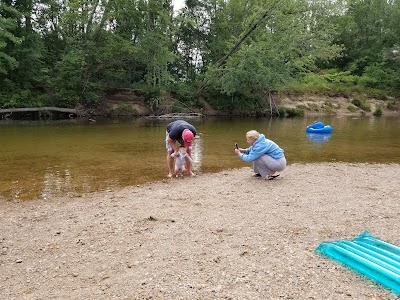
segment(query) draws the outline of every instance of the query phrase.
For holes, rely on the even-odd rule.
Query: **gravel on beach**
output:
[[[166,179],[162,181],[103,192],[32,201],[0,201],[0,299],[234,299],[400,299],[395,294],[375,282],[332,260],[313,252],[321,242],[354,238],[366,230],[376,237],[400,246],[400,164],[387,164],[318,163],[320,164],[291,164],[274,181],[251,177],[251,168],[234,169],[212,174],[203,174],[192,178]]]

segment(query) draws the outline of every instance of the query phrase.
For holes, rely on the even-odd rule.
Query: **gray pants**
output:
[[[286,158],[284,157],[277,159],[275,159],[271,157],[266,154],[264,154],[253,162],[253,168],[254,172],[259,174],[263,177],[265,177],[273,172],[278,171],[283,171],[286,167]]]

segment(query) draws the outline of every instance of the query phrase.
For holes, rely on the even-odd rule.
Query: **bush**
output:
[[[370,112],[371,110],[371,106],[368,102],[364,101],[365,102],[362,102],[360,107],[363,111]]]
[[[363,110],[367,112],[369,112],[371,111],[371,107],[369,103],[363,98],[355,98],[350,102],[354,105]]]
[[[204,102],[203,102],[198,99],[194,99],[193,106],[198,109],[204,109],[205,107],[205,106]]]
[[[191,102],[193,98],[193,88],[187,83],[175,83],[169,87],[169,89],[171,96],[177,99],[182,102]]]
[[[357,84],[360,77],[353,75],[352,76],[350,71],[340,71],[336,69],[329,69],[331,70],[326,70],[326,74],[324,75],[323,76],[327,82],[335,84],[342,84],[352,86]]]
[[[361,102],[363,102],[359,99],[356,99],[356,98],[351,101],[351,102],[354,106],[359,107],[361,106]]]
[[[384,66],[379,64],[374,64],[376,65],[367,66],[363,74],[360,78],[360,84],[366,87],[373,88],[379,88],[384,89],[390,86],[391,86],[392,80],[394,76],[393,71],[392,71]]]
[[[351,104],[346,108],[351,112],[353,113],[356,112],[358,109],[359,108]]]
[[[280,107],[279,106],[278,111],[280,117],[285,117],[286,113],[286,109],[284,107]]]
[[[113,107],[110,112],[110,113],[112,117],[125,116],[130,116],[130,117],[139,115],[138,111],[132,106],[130,104],[124,103]]]
[[[0,97],[2,102],[1,105],[2,108],[16,108],[31,107],[30,103],[31,93],[29,90],[25,89],[26,90],[18,90],[13,93],[8,93]]]
[[[293,117],[304,116],[304,110],[303,110],[299,108],[288,108],[287,110],[286,108],[287,117]]]
[[[393,99],[391,100],[387,103],[387,108],[390,110],[395,110],[397,108],[397,104],[396,100]]]
[[[376,116],[381,116],[382,114],[382,108],[379,106],[378,105],[374,113],[372,113]]]
[[[186,108],[186,107],[183,106],[182,103],[177,101],[178,102],[175,102],[171,108],[171,113],[181,113],[185,112]]]

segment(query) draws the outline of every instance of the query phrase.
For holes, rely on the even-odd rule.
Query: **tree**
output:
[[[7,60],[12,71],[7,74],[5,87],[10,86],[13,90],[8,90],[8,101],[3,104],[7,106],[20,106],[18,107],[30,106],[30,101],[36,101],[35,96],[42,93],[41,88],[46,82],[47,78],[42,63],[43,51],[42,42],[39,35],[33,29],[33,22],[32,18],[34,3],[32,0],[21,0],[19,1],[13,1],[8,4],[4,4],[5,12],[11,14],[13,18],[5,18],[3,21],[7,29],[5,33],[11,43],[8,43],[5,49],[7,55],[3,55]]]
[[[18,65],[18,63],[16,59],[8,54],[6,50],[17,44],[21,43],[21,39],[16,37],[14,33],[16,26],[16,19],[18,16],[18,11],[17,11],[9,5],[4,2],[0,2],[0,28],[3,30],[0,30],[0,75],[4,76],[8,74],[11,70],[15,69]]]
[[[357,83],[368,87],[386,89],[394,89],[398,88],[398,65],[395,53],[399,46],[400,42],[400,5],[399,1],[376,0],[350,0],[344,1],[344,8],[342,13],[332,18],[331,22],[335,24],[338,29],[335,39],[336,43],[344,45],[343,56],[332,63],[337,68],[342,71],[346,71],[360,78]]]
[[[159,1],[155,0],[149,0],[145,11],[144,12],[144,21],[146,25],[145,31],[139,42],[140,49],[139,56],[146,68],[145,82],[153,87],[161,88],[167,86],[173,79],[169,67],[175,59],[173,54],[172,39],[171,35],[174,30],[172,27],[172,6],[170,0]]]
[[[236,104],[241,104],[244,98],[262,101],[266,91],[271,91],[279,88],[297,75],[314,70],[316,66],[316,61],[332,59],[338,55],[340,48],[332,44],[331,36],[327,25],[323,25],[323,20],[318,20],[317,9],[322,10],[316,1],[311,4],[307,1],[297,1],[273,0],[267,2],[268,6],[264,5],[253,15],[248,18],[248,28],[238,37],[236,42],[231,44],[230,49],[225,56],[208,70],[207,75],[211,85],[227,96],[240,95],[242,99]]]

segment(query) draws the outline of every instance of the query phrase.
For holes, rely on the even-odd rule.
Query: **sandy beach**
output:
[[[313,252],[321,242],[354,238],[366,230],[376,237],[400,246],[400,164],[388,164],[322,163],[318,164],[291,164],[274,180],[268,181],[251,177],[251,168],[245,168],[181,179],[173,179],[99,193],[25,202],[11,201],[0,201],[0,299],[229,299],[400,299],[394,293],[369,279],[330,259]]]

